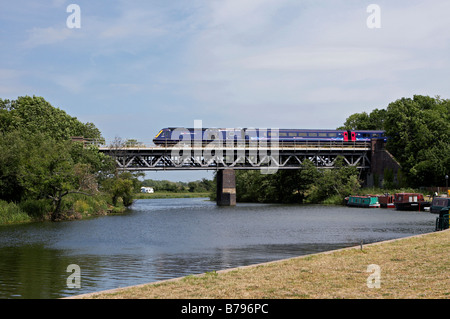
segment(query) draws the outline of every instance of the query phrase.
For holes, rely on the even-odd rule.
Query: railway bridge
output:
[[[197,146],[189,144],[169,146],[139,143],[105,143],[99,144],[91,141],[86,143],[95,144],[100,151],[114,158],[117,166],[120,170],[135,171],[203,170],[217,170],[217,205],[231,206],[236,204],[235,170],[239,169],[252,170],[260,170],[262,174],[270,174],[280,170],[301,169],[304,161],[309,159],[318,169],[334,169],[337,157],[342,157],[346,165],[354,166],[360,171],[360,175],[371,178],[381,176],[386,165],[392,164],[389,160],[396,162],[386,151],[382,140],[374,139],[370,142],[319,141],[296,143],[270,143],[262,141],[248,144],[234,144],[210,143],[206,145]]]

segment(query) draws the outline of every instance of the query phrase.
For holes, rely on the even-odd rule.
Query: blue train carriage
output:
[[[197,141],[203,144],[203,145],[214,141],[221,141],[233,139],[236,140],[243,138],[241,130],[237,129],[209,128],[196,129],[192,128],[180,128],[168,127],[160,130],[153,140],[156,145],[166,145],[170,146],[178,143],[193,144],[197,142]]]
[[[294,142],[317,141],[343,141],[345,137],[344,136],[344,131],[335,130],[331,130],[295,129],[280,129],[277,131],[269,131],[268,134],[270,138],[277,138],[281,142]]]
[[[355,141],[363,141],[368,142],[372,140],[373,139],[382,139],[386,142],[387,141],[387,137],[385,136],[385,132],[382,130],[355,130],[357,131],[353,131],[353,132],[355,136]]]
[[[387,140],[383,131],[376,130],[370,131],[325,130],[303,129],[273,129],[251,128],[204,128],[200,129],[188,128],[164,128],[157,134],[153,140],[156,145],[173,145],[182,142],[187,144],[199,141],[204,145],[216,141],[230,142],[232,140],[237,143],[238,142],[265,141],[269,142],[275,139],[279,142],[292,142],[323,141],[332,141],[355,142],[369,141],[374,138]]]
[[[269,140],[277,138],[279,142],[291,142],[314,141],[332,141],[355,142],[368,142],[374,139],[382,139],[386,142],[386,138],[383,130],[361,130],[357,131],[316,129],[281,129],[275,130],[267,129],[269,130],[261,129],[247,129],[246,136],[246,140],[252,139],[263,140]],[[248,133],[250,130],[251,134]]]
[[[253,141],[265,141],[269,142],[276,138],[280,142],[315,141],[346,141],[347,132],[335,130],[312,130],[290,129],[273,129],[251,128],[232,128],[228,129],[220,128],[204,128],[200,129],[186,128],[164,128],[158,132],[153,140],[156,145],[172,145],[181,142],[191,143],[197,141],[201,141],[205,144],[215,141],[228,141],[233,140],[237,142],[242,141],[248,142]]]

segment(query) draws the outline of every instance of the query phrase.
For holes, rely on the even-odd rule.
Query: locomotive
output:
[[[268,143],[275,140],[279,143],[293,143],[298,144],[304,142],[334,141],[347,142],[368,142],[374,139],[379,139],[388,140],[383,130],[346,130],[306,129],[278,129],[246,128],[178,128],[168,127],[160,130],[153,140],[155,145],[173,145],[178,143],[189,144],[199,143],[206,144],[219,141],[223,143],[234,142],[246,143],[264,141]]]

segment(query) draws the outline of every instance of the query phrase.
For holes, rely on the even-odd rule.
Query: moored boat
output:
[[[436,213],[438,214],[442,212],[447,212],[447,214],[448,214],[450,207],[450,197],[434,197],[431,204],[430,211],[432,213]]]
[[[385,194],[385,195],[378,196],[378,200],[381,208],[395,208],[394,199],[394,195]]]
[[[379,208],[380,206],[377,196],[365,195],[367,196],[350,196],[348,197],[347,206],[355,207],[374,208]]]
[[[426,210],[425,209],[425,208],[430,207],[431,203],[424,200],[423,194],[417,193],[396,193],[395,195],[394,202],[395,208],[398,210],[422,211]]]

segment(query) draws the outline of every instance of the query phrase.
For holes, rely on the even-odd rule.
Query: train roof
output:
[[[268,130],[290,131],[314,132],[344,132],[349,130],[325,129],[304,129],[282,128],[252,128],[254,127],[246,128],[221,128],[215,127],[203,128],[203,127],[200,129],[205,130],[209,129],[220,130],[243,130],[241,129],[248,130],[246,129],[255,130],[263,130],[261,129]],[[350,130],[351,131],[369,133],[377,133],[384,132],[384,130]],[[195,128],[189,127],[191,128],[179,127],[167,127],[166,129],[172,130],[179,129],[193,130],[199,128]]]

